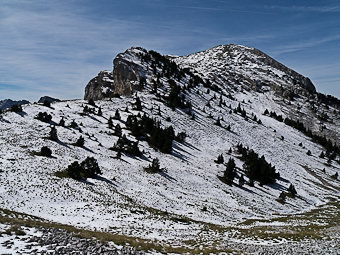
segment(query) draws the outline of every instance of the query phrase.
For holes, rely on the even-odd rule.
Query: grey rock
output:
[[[14,101],[10,99],[6,99],[4,100],[0,100],[0,110],[4,110],[9,108],[13,106],[14,105],[22,105],[27,104],[30,102],[26,100],[24,100]]]
[[[46,101],[50,103],[56,102],[60,102],[60,100],[52,97],[46,96],[44,96],[40,98],[38,102],[39,103],[44,103]]]
[[[116,58],[114,59],[113,64],[114,68],[113,69],[113,75],[115,87],[115,93],[121,95],[127,95],[127,96],[131,95],[134,90],[139,90],[143,88],[142,81],[146,76],[146,72],[143,67],[133,62],[133,58],[140,58],[140,55],[138,53],[147,51],[141,48],[134,47],[129,49],[123,53],[118,54]]]
[[[97,76],[90,80],[90,81],[85,88],[85,94],[84,99],[87,100],[100,100],[105,98],[109,98],[114,96],[114,83],[112,75],[112,72],[108,71],[101,71]]]

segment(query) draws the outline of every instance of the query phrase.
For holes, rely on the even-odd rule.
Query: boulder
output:
[[[90,81],[85,88],[85,94],[84,99],[87,100],[100,100],[105,98],[109,98],[114,96],[114,83],[112,75],[112,72],[108,71],[104,70],[106,71],[101,71],[97,76],[90,80]]]

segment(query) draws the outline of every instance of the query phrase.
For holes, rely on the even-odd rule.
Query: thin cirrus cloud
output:
[[[101,0],[95,3],[87,0],[55,1],[1,0],[0,10],[0,99],[7,98],[37,100],[40,95],[51,95],[62,99],[82,98],[85,84],[101,70],[112,70],[112,60],[116,54],[132,46],[140,46],[167,54],[185,55],[210,48],[220,44],[235,43],[257,48],[272,56],[290,67],[307,75],[325,92],[340,96],[340,89],[329,90],[339,79],[338,72],[332,68],[326,75],[313,70],[313,66],[326,66],[330,63],[334,66],[338,66],[340,56],[335,52],[339,47],[340,36],[338,32],[339,21],[335,16],[340,9],[337,4],[318,6],[289,5],[282,1],[282,5],[269,6],[263,1],[254,2],[246,0],[235,3],[218,0],[207,1],[193,0],[180,1],[148,0],[141,2],[130,0],[124,2]]]
[[[163,49],[158,45],[168,45],[170,40],[164,36],[155,36],[151,33],[145,33],[142,28],[144,24],[133,21],[118,19],[110,17],[99,22],[65,12],[61,14],[61,10],[45,12],[41,13],[33,10],[20,10],[2,9],[2,13],[7,12],[0,20],[0,34],[5,34],[0,43],[0,85],[0,92],[7,97],[28,97],[27,91],[34,91],[38,94],[32,100],[41,95],[37,93],[47,93],[62,98],[77,98],[82,97],[82,92],[87,82],[102,69],[112,69],[112,60],[114,54],[138,43],[143,42],[145,47]],[[134,38],[128,35],[134,33]]]

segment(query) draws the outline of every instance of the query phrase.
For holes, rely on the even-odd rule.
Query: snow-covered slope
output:
[[[282,107],[286,101],[271,89],[261,92],[238,85],[231,71],[263,81],[267,77],[271,83],[288,84],[282,71],[266,65],[269,76],[262,72],[253,73],[254,67],[240,54],[234,54],[232,60],[248,64],[238,65],[224,64],[221,80],[213,80],[222,64],[208,60],[211,55],[202,53],[174,59],[180,66],[193,68],[200,75],[210,80],[220,89],[208,91],[204,80],[181,92],[192,106],[191,110],[168,106],[166,99],[170,91],[170,79],[183,89],[196,77],[188,72],[164,75],[166,60],[157,63],[141,57],[148,52],[139,50],[128,60],[144,70],[145,83],[142,90],[136,92],[142,103],[142,111],[133,110],[136,101],[134,97],[119,97],[97,101],[94,113],[83,112],[84,106],[93,107],[83,100],[75,100],[52,103],[51,108],[38,104],[24,105],[22,113],[6,112],[0,118],[0,207],[38,216],[49,220],[81,227],[100,230],[164,242],[173,245],[188,245],[189,240],[210,241],[214,236],[221,241],[236,233],[227,234],[209,229],[210,224],[225,226],[233,226],[248,219],[259,218],[270,218],[274,215],[294,214],[310,210],[333,199],[338,200],[340,195],[339,180],[330,177],[340,171],[340,167],[336,160],[328,161],[319,157],[324,148],[296,129],[263,114],[265,108],[290,117],[290,110],[299,108],[300,112],[310,112],[304,95],[291,100],[289,106]],[[108,127],[108,120],[118,109],[122,120],[113,120],[113,125],[120,124],[128,140],[137,141],[125,125],[129,115],[145,114],[161,121],[163,127],[173,126],[175,133],[184,132],[188,135],[184,142],[173,141],[172,154],[163,154],[142,139],[137,144],[144,155],[137,157],[122,153],[121,159],[116,158],[117,153],[111,149],[118,139]],[[244,172],[242,162],[235,148],[238,143],[248,146],[274,166],[281,176],[274,184],[260,186],[256,181],[254,187],[245,185],[241,187],[236,184],[238,179]],[[84,181],[56,177],[55,172],[64,170],[71,162],[84,160],[88,156],[96,158],[103,173],[97,178]],[[237,175],[231,187],[220,180],[226,167],[214,162],[220,153],[226,161],[231,157],[236,161]],[[277,201],[282,191],[286,192],[291,183],[298,190],[295,198],[287,197],[285,204]],[[154,158],[158,158],[163,172],[150,174],[144,170]],[[33,118],[40,112],[46,112],[53,117],[49,124]],[[44,157],[36,155],[43,145],[51,148],[53,157]],[[51,124],[56,126],[59,141],[55,142],[48,139]],[[81,135],[85,138],[84,148],[73,145]],[[338,109],[327,105],[330,118],[339,113]],[[339,122],[334,118],[333,123],[329,123],[330,129],[339,130]],[[233,111],[239,106],[246,111],[246,117]],[[57,125],[62,118],[66,121],[65,127]],[[73,120],[78,124],[79,128],[69,127]],[[155,82],[158,84],[156,93],[152,92]],[[325,110],[327,106],[320,106],[321,111]],[[102,116],[97,115],[100,106]],[[219,118],[221,126],[215,125]],[[254,121],[254,116],[262,122]]]

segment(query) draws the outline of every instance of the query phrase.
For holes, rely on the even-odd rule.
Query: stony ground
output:
[[[144,252],[140,252],[130,247],[119,247],[93,240],[76,237],[73,233],[61,229],[47,228],[41,227],[35,229],[33,234],[28,233],[19,235],[8,235],[2,234],[4,239],[0,244],[0,254],[74,254],[92,254],[121,255],[139,255],[144,254]],[[28,228],[21,228],[23,232],[28,231]]]

